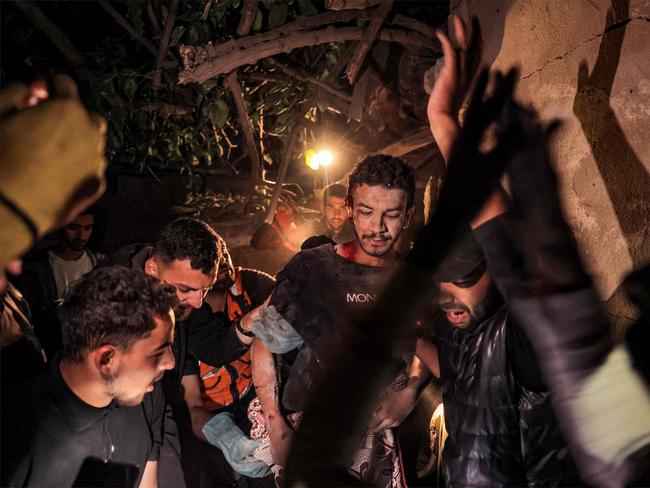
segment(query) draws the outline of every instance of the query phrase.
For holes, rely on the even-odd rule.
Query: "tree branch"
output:
[[[275,60],[273,58],[269,58],[267,62],[277,67],[286,74],[300,81],[313,84],[321,88],[331,94],[347,102],[351,102],[351,96],[340,90],[335,88],[328,83],[317,78],[299,73],[298,71]]]
[[[117,22],[136,40],[145,46],[154,56],[158,56],[158,51],[153,43],[148,39],[136,31],[135,29],[129,21],[112,7],[107,1],[99,1],[100,6]]]
[[[238,80],[236,71],[232,71],[225,79],[224,85],[231,91],[237,109],[239,122],[243,130],[246,144],[246,149],[251,160],[251,172],[253,184],[258,184],[264,179],[261,173],[260,160],[251,125],[246,108],[240,84]]]
[[[179,74],[179,84],[195,83],[200,83],[224,73],[228,73],[240,66],[254,63],[261,59],[306,46],[335,42],[339,42],[364,39],[365,30],[357,27],[342,27],[338,28],[331,26],[324,29],[291,35],[279,40],[257,43],[246,49],[236,51],[217,58],[211,58],[208,53],[210,46],[181,46],[181,53],[186,69]],[[380,32],[377,37],[380,40],[433,49],[431,41],[418,33],[387,29]]]
[[[202,14],[201,18],[204,22],[207,20],[209,13],[211,7],[213,3],[213,0],[207,0],[205,3]]]
[[[289,36],[298,32],[308,30],[325,25],[330,25],[336,23],[348,22],[355,19],[368,19],[367,12],[361,11],[342,11],[340,12],[330,12],[309,16],[300,17],[293,22],[280,27],[271,31],[228,41],[217,45],[210,44],[203,46],[208,60],[215,59],[232,53],[232,52],[246,49],[264,42],[276,40]],[[186,48],[195,49],[191,46],[180,45],[180,52],[184,56],[183,50]],[[185,69],[191,69],[192,65],[185,64]]]
[[[366,9],[373,6],[380,4],[384,0],[325,0],[325,8],[331,10],[356,9]]]
[[[394,17],[390,25],[394,25],[407,28],[413,30],[422,34],[432,40],[432,42],[437,42],[436,32],[435,29],[423,22],[416,19],[399,14],[394,16]]]
[[[170,7],[165,21],[165,25],[156,60],[156,67],[153,78],[153,83],[154,87],[158,87],[161,81],[162,63],[166,55],[171,35],[175,22],[179,0],[171,0]]]
[[[346,70],[346,75],[351,85],[354,84],[362,64],[367,54],[374,42],[378,34],[381,27],[392,8],[393,0],[389,0],[381,4],[373,13],[363,41],[359,43],[355,52],[350,61]]]
[[[147,4],[147,13],[154,32],[154,36],[160,38],[161,34],[161,29],[154,11],[150,1]]]
[[[248,35],[253,24],[257,10],[258,0],[245,0],[241,9],[241,18],[237,30],[237,34],[239,37]]]
[[[13,4],[20,9],[34,22],[35,26],[45,34],[63,55],[67,61],[76,66],[80,65],[84,63],[84,57],[74,46],[70,40],[56,24],[36,5],[31,2],[23,1],[18,1]]]

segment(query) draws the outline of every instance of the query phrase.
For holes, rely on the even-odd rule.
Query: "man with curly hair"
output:
[[[133,244],[125,247],[105,262],[143,271],[176,288],[178,303],[174,310],[177,322],[177,331],[172,345],[177,365],[163,379],[166,400],[170,405],[182,407],[183,401],[181,383],[185,376],[195,374],[197,360],[218,367],[235,360],[249,349],[252,338],[244,333],[246,329],[240,325],[214,316],[203,300],[215,282],[221,258],[220,243],[221,239],[211,226],[200,220],[192,218],[178,218],[165,226],[159,234],[153,245]],[[180,461],[180,446],[175,419],[183,409],[176,408],[175,416],[169,410],[165,419],[165,435],[163,448],[161,452],[161,485],[179,487],[185,484]]]
[[[174,316],[172,312],[177,303],[175,289],[144,273],[117,267],[109,267],[92,271],[71,285],[66,293],[63,307],[63,353],[55,357],[48,372],[22,386],[3,403],[2,457],[2,486],[44,486],[101,485],[115,473],[123,478],[114,484],[157,486],[157,467],[162,434],[164,402],[159,381],[165,372],[173,368],[175,360],[171,348],[174,332]]]
[[[328,243],[304,250],[295,256],[277,276],[277,284],[266,306],[259,309],[259,314],[253,321],[253,331],[257,336],[252,347],[254,385],[259,399],[269,439],[256,454],[275,465],[283,466],[291,440],[296,415],[288,415],[302,410],[327,366],[333,360],[344,360],[332,356],[350,331],[345,326],[351,316],[362,313],[374,301],[390,274],[392,266],[400,256],[395,247],[403,230],[408,227],[414,211],[415,178],[413,170],[400,159],[384,155],[368,156],[356,166],[349,177],[346,202],[356,238],[341,244]],[[395,438],[390,428],[399,424],[404,417],[395,409],[405,397],[415,397],[422,378],[415,362],[410,377],[406,371],[412,357],[404,359],[404,366],[370,422],[367,442],[357,453],[350,472],[370,486],[400,486],[403,482]],[[272,353],[283,354],[282,359],[291,362],[290,370],[282,385],[278,384]],[[276,476],[281,477],[280,470],[275,467]]]

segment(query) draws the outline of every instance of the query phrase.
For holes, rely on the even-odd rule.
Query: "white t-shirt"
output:
[[[65,260],[58,256],[53,251],[48,251],[48,259],[55,279],[57,291],[57,298],[61,300],[68,285],[68,284],[78,279],[83,275],[91,270],[93,266],[92,261],[88,253],[85,250],[83,254],[78,260]]]

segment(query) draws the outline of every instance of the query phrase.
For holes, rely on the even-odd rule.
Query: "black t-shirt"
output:
[[[158,383],[153,392],[147,393],[140,405],[129,407],[119,406],[114,402],[104,408],[95,408],[80,400],[67,386],[59,371],[59,358],[53,361],[51,371],[21,386],[5,398],[2,405],[2,486],[22,486],[55,487],[72,486],[85,460],[93,458],[102,462],[118,463],[134,466],[137,471],[136,487],[148,461],[157,461],[162,440],[162,422],[164,411],[162,388]]]
[[[274,306],[302,337],[305,343],[299,351],[291,368],[283,393],[283,405],[290,410],[300,410],[319,377],[324,364],[334,359],[334,351],[338,350],[350,332],[346,326],[356,316],[360,315],[372,305],[390,275],[391,269],[368,266],[356,263],[337,254],[330,243],[318,247],[302,251],[295,256],[277,276],[277,282],[269,304]]]

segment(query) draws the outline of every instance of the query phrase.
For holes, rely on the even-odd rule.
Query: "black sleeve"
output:
[[[249,295],[253,307],[257,307],[263,303],[269,296],[273,290],[276,280],[268,274],[258,270],[252,269],[242,269],[240,272],[244,289]]]
[[[520,292],[526,279],[523,260],[512,244],[511,240],[505,229],[506,217],[501,216],[487,222],[474,230],[473,234],[484,253],[488,271],[508,304],[512,297]]]
[[[507,326],[506,341],[508,360],[517,381],[527,389],[536,392],[543,392],[548,390],[547,386],[543,379],[536,354],[525,333],[515,321],[509,318]]]
[[[164,424],[168,421],[166,417],[171,415],[171,407],[165,404],[162,385],[157,383],[154,390],[147,398],[146,410],[150,428],[152,435],[152,448],[146,461],[158,461],[160,455],[160,451],[165,433]],[[169,408],[169,414],[167,411]]]
[[[213,314],[209,320],[203,320],[200,316],[192,314],[188,320],[187,327],[187,348],[188,356],[192,356],[196,359],[215,367],[220,367],[235,360],[248,350],[249,346],[242,344],[237,335],[234,324],[227,322],[222,316]]]

